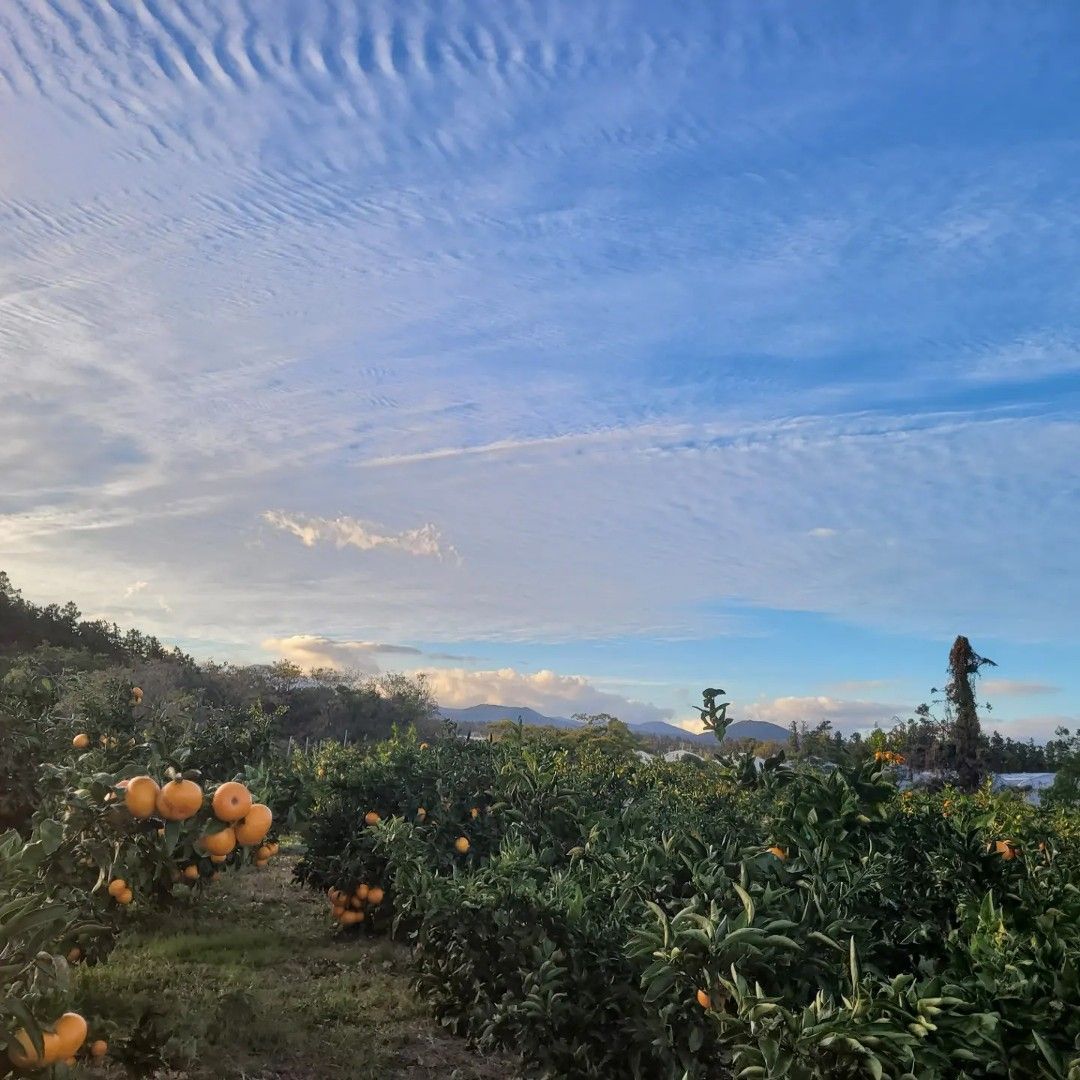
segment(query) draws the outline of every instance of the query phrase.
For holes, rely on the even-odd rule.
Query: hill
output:
[[[439,711],[441,715],[460,724],[485,725],[507,719],[520,720],[527,725],[572,729],[582,725],[569,718],[542,714],[532,708],[490,704],[481,704],[465,708],[442,707]],[[692,733],[674,724],[661,721],[651,721],[643,724],[629,724],[630,729],[637,734],[707,745],[716,743],[711,733]],[[787,742],[788,731],[776,724],[760,721],[737,721],[727,731],[726,741],[750,739],[760,742],[772,741]]]

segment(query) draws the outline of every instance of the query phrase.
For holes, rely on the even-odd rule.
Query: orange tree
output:
[[[77,715],[54,723],[65,728],[66,749],[53,760],[36,763],[35,809],[27,840],[10,831],[0,844],[2,879],[0,886],[0,973],[4,978],[2,1026],[11,1066],[40,1068],[66,1062],[79,1030],[85,1035],[85,1021],[54,1016],[64,989],[67,962],[102,960],[132,910],[170,905],[178,891],[202,890],[225,866],[249,859],[262,866],[277,850],[269,840],[271,809],[256,802],[243,784],[228,780],[205,790],[201,773],[187,769],[191,749],[179,741],[188,729],[184,718],[145,700],[141,689],[117,682],[82,700]],[[45,935],[54,944],[44,949]]]
[[[689,1079],[719,1075],[824,1077],[1065,1077],[1080,1074],[1080,1017],[1070,1003],[1080,999],[1080,909],[1069,849],[1076,823],[987,793],[930,795],[898,792],[887,760],[827,772],[740,760],[668,765],[571,749],[558,739],[534,737],[491,744],[442,740],[425,750],[406,738],[369,750],[327,750],[316,771],[309,854],[301,873],[330,888],[334,915],[346,926],[379,923],[360,895],[375,877],[391,902],[394,927],[415,944],[417,982],[444,1022],[482,1046],[517,1049],[537,1075]]]

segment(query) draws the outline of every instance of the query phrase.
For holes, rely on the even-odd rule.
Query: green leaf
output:
[[[750,895],[740,884],[732,882],[732,887],[739,896],[744,908],[746,912],[748,922],[752,922],[755,916],[756,909],[753,900]]]

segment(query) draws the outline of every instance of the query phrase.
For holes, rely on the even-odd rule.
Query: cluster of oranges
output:
[[[874,758],[875,761],[895,765],[903,765],[906,760],[904,756],[894,751],[883,750],[875,751]]]
[[[66,1012],[57,1020],[52,1029],[43,1032],[43,1049],[39,1051],[26,1029],[18,1031],[9,1047],[9,1057],[12,1065],[19,1069],[35,1070],[45,1068],[56,1063],[62,1063],[72,1067],[76,1062],[76,1055],[86,1042],[88,1034],[88,1024],[84,1017],[74,1012]],[[103,1058],[108,1051],[107,1043],[99,1038],[90,1044],[88,1051],[92,1058]]]
[[[254,803],[251,793],[243,783],[232,781],[219,785],[210,802],[217,822],[197,839],[197,847],[206,854],[214,865],[223,864],[238,846],[255,848],[254,859],[256,867],[263,867],[278,850],[278,843],[264,843],[273,822],[272,811],[262,803]],[[182,822],[191,819],[203,808],[205,797],[202,788],[191,778],[177,777],[160,786],[152,777],[145,775],[120,782],[117,787],[122,789],[126,808],[134,818],[145,820],[155,816],[166,822]],[[127,905],[133,901],[133,892],[123,878],[115,878],[108,884],[108,893],[118,904]],[[200,878],[200,868],[193,863],[184,867],[178,876],[192,884]]]
[[[330,888],[327,895],[335,921],[344,926],[350,926],[365,922],[368,913],[379,907],[385,901],[385,890],[380,886],[362,882],[346,890]],[[466,855],[471,847],[468,837],[461,835],[454,840],[454,848],[457,854]],[[382,820],[382,815],[377,810],[368,810],[363,817],[365,825],[371,827],[378,825]],[[416,818],[422,824],[429,816],[424,806],[417,809]],[[475,808],[470,811],[473,819],[479,817],[479,809]]]
[[[329,889],[327,895],[332,908],[332,916],[340,925],[349,926],[363,922],[366,918],[365,907],[369,912],[379,907],[385,899],[385,891],[381,886],[361,883],[351,890],[344,891],[334,888]]]
[[[198,841],[198,846],[209,855],[213,863],[224,862],[237,846],[256,847],[255,860],[257,866],[263,866],[278,851],[278,845],[263,843],[272,826],[273,818],[272,812],[265,804],[254,803],[251,793],[242,783],[232,781],[219,785],[213,797],[212,806],[215,817],[224,827],[204,834]]]

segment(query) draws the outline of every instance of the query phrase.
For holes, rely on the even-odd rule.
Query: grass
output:
[[[389,1080],[502,1080],[515,1072],[510,1062],[479,1057],[433,1023],[410,989],[406,950],[386,939],[340,935],[329,917],[325,899],[291,883],[292,856],[285,850],[263,870],[249,868],[224,874],[204,899],[149,918],[126,934],[105,964],[77,969],[76,1006],[91,1022],[91,1039],[103,1037],[111,1044],[111,1063],[79,1071],[104,1078],[124,1076],[120,1060],[135,1074],[179,1080],[304,1080],[341,1077]]]

